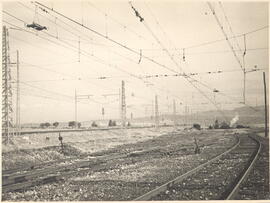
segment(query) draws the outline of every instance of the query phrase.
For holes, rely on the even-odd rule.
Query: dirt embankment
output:
[[[8,169],[24,167],[42,163],[45,162],[60,160],[66,158],[76,158],[90,154],[97,153],[115,148],[120,145],[142,141],[154,138],[170,131],[172,128],[164,128],[159,131],[155,131],[154,129],[138,129],[116,130],[105,131],[85,132],[70,132],[60,133],[63,138],[65,156],[61,152],[60,143],[58,139],[59,133],[33,134],[26,135],[15,137],[13,139],[14,145],[7,146],[3,145],[2,150],[2,167],[4,170]]]

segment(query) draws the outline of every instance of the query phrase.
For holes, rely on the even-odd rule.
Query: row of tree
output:
[[[51,126],[55,127],[55,128],[59,126],[59,122],[55,122],[51,124],[52,123],[46,122],[44,123],[40,123],[40,127],[43,128],[47,128]],[[68,121],[68,126],[71,127],[75,127],[76,126],[76,122],[74,121],[70,121],[69,123]],[[80,127],[81,127],[81,123],[77,122],[77,126]]]
[[[47,128],[51,126],[51,125],[49,122],[44,122],[46,123],[40,123],[40,127],[43,128]],[[53,124],[52,122],[52,126],[57,127],[59,126],[59,122],[54,122]]]
[[[219,124],[218,120],[216,120],[213,126],[211,125],[210,124],[209,129],[228,129],[232,127],[227,123],[224,121]],[[234,127],[237,128],[249,128],[249,126],[246,126],[238,124]]]
[[[210,124],[209,129],[229,129],[230,127],[230,125],[224,121],[223,122],[222,121],[220,125],[218,121],[219,120],[215,120],[215,122],[213,126],[211,125]]]
[[[51,126],[55,127],[55,128],[59,126],[59,122],[55,122],[51,124],[52,123],[46,122],[44,123],[40,123],[40,127],[43,128],[47,128]],[[77,122],[75,121],[69,121],[68,123],[68,127],[70,127],[75,128],[77,123],[77,127],[79,128],[81,127],[81,123],[79,122],[75,123]],[[113,120],[109,120],[108,125],[110,127],[118,125],[115,123],[117,122]],[[98,125],[94,120],[91,125],[91,127],[98,127]]]

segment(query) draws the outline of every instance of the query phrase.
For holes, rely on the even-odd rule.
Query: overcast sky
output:
[[[144,19],[142,23],[136,15],[127,1],[93,1],[45,2],[41,3],[99,33],[105,37],[102,37],[91,31],[78,25],[48,9],[42,10],[41,7],[27,1],[3,3],[3,24],[9,28],[10,57],[13,63],[16,59],[16,50],[19,50],[20,58],[21,104],[21,122],[67,121],[74,120],[74,100],[75,88],[78,95],[89,94],[93,95],[90,100],[80,100],[78,107],[78,120],[83,121],[102,118],[101,109],[105,108],[105,118],[119,118],[119,90],[122,80],[125,80],[127,111],[127,118],[132,112],[134,117],[151,115],[152,111],[151,105],[155,95],[158,94],[160,113],[171,113],[174,98],[176,102],[177,113],[183,114],[185,105],[188,105],[192,112],[216,109],[212,102],[216,102],[223,109],[229,109],[244,106],[238,103],[243,101],[243,73],[215,18],[206,2],[164,1],[133,1],[132,4]],[[246,69],[250,70],[255,68],[262,69],[268,74],[268,26],[268,3],[242,2],[224,2],[220,4],[216,2],[211,4],[241,63],[243,64],[244,36],[246,32],[246,52],[245,59]],[[250,105],[263,105],[263,94],[262,71],[247,73],[246,92],[246,102]],[[194,81],[190,83],[183,77],[164,77],[141,79],[135,78],[140,75],[174,74],[183,73],[201,73],[192,77],[199,82]],[[43,31],[36,31],[25,26],[33,21],[48,28]],[[106,36],[122,45],[129,47],[132,51],[126,49],[108,40]],[[223,71],[218,74],[206,74],[214,71]],[[149,58],[140,58],[139,54],[140,50],[143,55]],[[212,92],[215,89],[219,90],[221,94]],[[97,77],[111,77],[102,80]],[[101,96],[105,94],[114,94],[106,97]],[[13,67],[13,78],[16,74]],[[183,61],[183,49],[185,53]]]

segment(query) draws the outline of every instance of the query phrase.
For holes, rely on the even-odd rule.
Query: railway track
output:
[[[41,165],[34,167],[34,170],[30,170],[29,168],[25,171],[7,171],[7,173],[3,173],[3,179],[2,183],[3,185],[2,189],[3,193],[7,192],[18,191],[37,185],[58,181],[85,171],[95,172],[98,171],[110,170],[107,165],[107,161],[129,157],[143,156],[144,153],[162,153],[167,152],[164,154],[173,153],[177,153],[180,149],[174,147],[173,151],[167,151],[167,145],[162,147],[153,147],[150,149],[139,151],[131,151],[128,153],[120,153],[110,154],[103,156],[94,157],[82,160],[71,160],[74,162],[67,161],[67,163],[61,165],[55,166],[56,163],[52,164],[51,162],[47,167]],[[229,151],[234,150],[240,143],[239,137],[236,144],[231,147]],[[222,153],[213,159],[217,159],[225,153]],[[209,163],[207,162],[199,166],[207,165]],[[189,147],[193,150],[193,144]]]
[[[50,182],[54,182],[62,179],[76,174],[76,173],[91,170],[91,171],[104,170],[108,169],[108,166],[105,165],[107,161],[129,157],[141,156],[145,153],[158,152],[156,151],[162,152],[164,147],[153,147],[146,150],[137,151],[133,151],[126,153],[117,153],[100,156],[89,156],[82,159],[77,159],[71,158],[40,164],[30,167],[26,167],[19,169],[14,169],[3,171],[2,176],[2,192],[10,192],[25,189],[32,186],[46,183]],[[169,151],[166,153],[172,153],[180,150]]]
[[[111,154],[109,155],[101,156],[95,153],[92,155],[84,155],[79,158],[72,157],[53,161],[45,162],[33,165],[32,164],[27,166],[17,168],[7,169],[2,171],[2,178],[5,183],[7,179],[10,182],[13,176],[14,177],[25,175],[27,176],[27,173],[33,173],[33,171],[39,171],[38,173],[43,170],[45,175],[47,172],[45,171],[55,171],[56,169],[55,165],[62,165],[62,167],[56,167],[59,168],[63,168],[63,167],[67,168],[70,164],[66,164],[72,162],[73,164],[77,163],[79,166],[77,167],[80,167],[80,161],[81,163],[83,159],[90,159],[90,162],[94,160],[95,159],[103,159],[111,156]],[[118,128],[114,128],[94,129],[88,129],[85,131],[99,130],[111,130],[122,129],[117,127]],[[151,126],[140,126],[136,127],[129,127],[129,129],[146,128],[151,128]],[[23,132],[26,133],[40,133],[53,132],[51,131],[39,131],[35,132]],[[58,130],[54,132],[69,132],[69,130],[65,130],[65,131]],[[71,131],[83,131],[85,130],[80,129],[78,130],[70,130]],[[86,163],[89,161],[84,161],[82,162]],[[83,166],[85,165],[84,163]],[[17,181],[12,181],[15,182]]]
[[[247,199],[269,199],[269,146],[269,139],[267,139],[263,137],[257,136],[256,138],[260,139],[262,145],[261,146],[261,151],[253,168],[251,169],[250,174],[243,184],[241,184],[236,197],[235,198],[236,200]]]
[[[228,150],[205,163],[200,165],[199,166],[176,178],[135,199],[135,201],[158,200],[206,200],[229,199],[234,199],[241,185],[247,177],[250,171],[254,165],[257,159],[261,149],[261,143],[256,139],[250,136],[240,135],[239,138],[238,143]]]
[[[50,182],[54,182],[73,175],[84,170],[99,170],[105,167],[102,164],[110,160],[122,158],[126,157],[128,155],[120,154],[114,155],[107,155],[99,157],[93,157],[89,159],[81,160],[82,159],[77,160],[73,160],[67,159],[68,163],[61,162],[61,165],[53,166],[51,163],[44,168],[40,165],[33,170],[28,169],[24,171],[18,171],[18,169],[13,173],[10,171],[2,174],[2,192],[10,192],[24,189],[32,186],[46,183]]]

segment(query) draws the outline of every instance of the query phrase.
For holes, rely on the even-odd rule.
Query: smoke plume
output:
[[[230,127],[234,127],[232,126],[236,124],[236,123],[239,119],[239,115],[237,114],[230,122]]]

